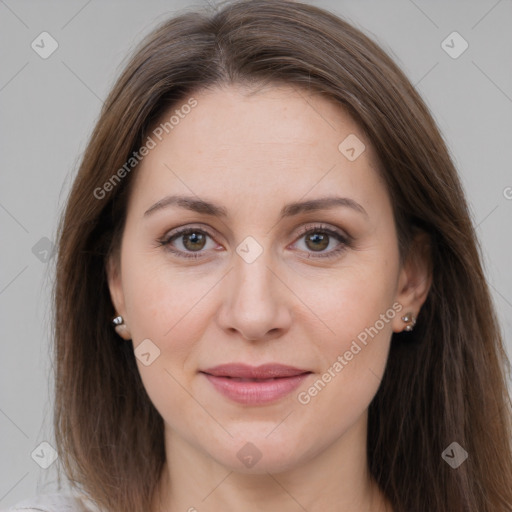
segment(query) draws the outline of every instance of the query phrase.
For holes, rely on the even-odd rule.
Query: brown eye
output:
[[[352,238],[346,234],[333,229],[328,226],[322,224],[317,226],[307,226],[300,231],[298,240],[295,243],[295,247],[297,248],[309,258],[332,258],[340,256],[345,250],[351,246]]]
[[[306,246],[310,249],[314,251],[323,251],[328,247],[329,243],[329,235],[325,233],[319,232],[314,232],[306,235],[305,240]]]
[[[206,243],[206,238],[204,234],[200,232],[196,231],[182,235],[182,242],[184,247],[188,250],[193,251],[197,251],[203,249]]]
[[[210,234],[201,229],[192,227],[193,228],[186,228],[175,232],[171,235],[168,235],[159,241],[160,245],[164,246],[168,250],[177,256],[180,256],[186,258],[197,258],[205,256],[209,249],[215,249],[215,244],[213,238]]]

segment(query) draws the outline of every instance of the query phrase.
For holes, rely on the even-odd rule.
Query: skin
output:
[[[165,422],[166,462],[153,511],[244,511],[388,511],[392,509],[370,476],[366,461],[367,409],[379,386],[386,365],[392,332],[402,331],[406,324],[401,318],[407,311],[418,315],[431,283],[428,263],[420,250],[401,267],[390,197],[378,173],[378,163],[370,143],[355,122],[340,107],[323,98],[288,87],[271,86],[252,92],[238,85],[196,92],[197,105],[144,159],[136,173],[119,255],[108,264],[109,287],[114,305],[127,324],[122,336],[136,347],[148,338],[161,352],[148,367],[136,360],[146,391]],[[198,370],[229,362],[242,362],[253,365],[276,362],[312,371],[298,390],[272,404],[255,406],[240,405],[219,394]],[[298,393],[309,389],[365,329],[371,326],[396,303],[402,308],[307,404],[299,403]],[[345,206],[306,212],[279,220],[278,215],[284,204],[335,195],[350,198],[363,207],[366,214]],[[220,204],[228,211],[225,218],[189,211],[174,205],[143,213],[169,194],[186,195]],[[178,257],[158,242],[178,227],[192,227],[208,232],[204,247],[177,236],[172,243],[174,250],[191,253],[199,245],[199,259]],[[329,244],[318,249],[299,229],[309,227],[322,235],[322,226],[353,237],[348,246],[329,235]],[[349,161],[337,147],[350,134],[355,134],[367,148],[355,161]],[[248,235],[254,238],[264,251],[249,264],[235,250]],[[236,454],[248,441],[256,446],[262,457],[252,468],[245,467]],[[342,246],[343,250],[331,258],[320,256]]]

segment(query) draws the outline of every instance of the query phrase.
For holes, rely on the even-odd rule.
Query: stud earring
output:
[[[113,318],[112,322],[114,326],[120,325],[124,323],[123,317],[121,316],[115,316],[117,317]]]
[[[118,315],[119,316],[114,317],[112,321],[112,323],[116,331],[116,333],[124,339],[128,339],[129,337],[129,333],[127,325],[124,322],[124,320],[122,316]]]
[[[410,312],[400,318],[407,324],[404,329],[404,330],[408,332],[412,331],[416,323],[416,318],[412,312]]]

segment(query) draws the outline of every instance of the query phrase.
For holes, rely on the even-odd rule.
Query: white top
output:
[[[98,512],[97,508],[93,506],[91,502],[84,497],[80,498],[76,496],[56,493],[52,494],[42,494],[22,501],[7,509],[2,509],[0,512],[13,512],[17,511],[32,512]]]

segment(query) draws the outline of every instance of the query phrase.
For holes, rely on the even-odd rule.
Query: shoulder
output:
[[[71,495],[56,493],[51,494],[45,494],[37,495],[31,498],[22,501],[14,505],[9,508],[0,510],[0,512],[16,512],[20,511],[27,512],[96,512],[96,509],[91,508],[86,499]]]

